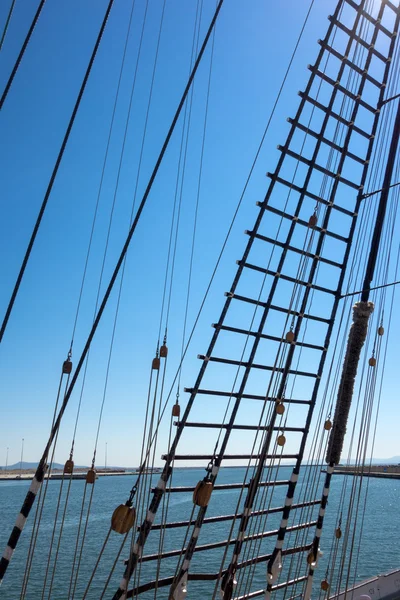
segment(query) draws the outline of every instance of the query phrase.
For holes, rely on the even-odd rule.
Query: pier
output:
[[[335,474],[349,475],[356,476],[371,477],[389,479],[400,479],[400,465],[366,465],[362,466],[348,465],[338,465],[335,469]]]
[[[45,475],[45,479],[56,480],[68,479],[77,480],[86,480],[87,469],[84,470],[78,470],[71,475],[66,474],[64,475],[62,471],[55,471],[51,473],[49,477]],[[6,473],[0,471],[0,481],[28,481],[32,480],[34,476],[34,472],[24,472],[20,473],[15,471]],[[135,471],[124,471],[118,470],[102,471],[96,471],[96,477],[124,476],[135,475]]]

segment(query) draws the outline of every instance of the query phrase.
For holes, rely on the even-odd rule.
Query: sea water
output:
[[[337,475],[333,477],[320,548],[325,551],[315,577],[318,588],[332,556],[331,549],[338,518],[342,516],[342,527],[344,534],[348,501],[353,497],[353,513],[357,518],[358,531],[353,548],[349,540],[346,562],[352,565],[350,584],[400,566],[400,514],[398,501],[400,480],[371,478],[364,481],[361,495],[357,482],[351,477]],[[73,596],[69,592],[85,481],[73,480],[71,484],[68,506],[64,516],[64,500],[68,485],[65,481],[58,516],[58,524],[63,518],[63,532],[56,557],[59,538],[59,525],[54,532],[53,548],[49,561],[49,551],[61,481],[49,482],[25,598],[34,600],[38,599],[65,600]],[[81,600],[109,529],[111,514],[117,505],[126,501],[135,476],[110,476],[100,478],[96,481],[74,599]],[[129,540],[118,557],[122,537],[112,532],[86,596],[88,600],[112,597],[123,574],[125,560],[129,553]],[[0,553],[5,548],[11,529],[29,486],[27,481],[1,481],[0,486]],[[32,511],[0,590],[0,598],[6,600],[19,599],[35,515]],[[240,490],[214,490],[207,517],[234,513],[237,507]],[[196,552],[191,567],[193,573],[218,573],[225,548],[221,546],[212,551]],[[170,493],[168,511],[168,521],[187,520],[192,508],[192,493]],[[203,525],[198,545],[218,542],[228,538],[231,521]],[[173,476],[173,486],[194,486],[204,475],[204,469],[175,469]],[[265,588],[266,562],[259,562],[252,572],[251,580],[242,581],[240,593]],[[261,538],[252,543],[250,554],[242,554],[242,559],[271,553],[277,535]],[[214,591],[214,582],[189,581],[188,598],[211,598]],[[174,551],[182,546],[187,528],[167,529],[163,551]],[[155,577],[158,561],[144,562],[131,584],[140,585]],[[221,468],[217,483],[239,483],[244,479],[245,468]],[[305,553],[284,560],[286,578],[294,578],[298,569],[304,574]],[[275,496],[267,495],[264,509],[282,505],[287,485],[276,487]],[[316,530],[313,526],[303,539],[298,531],[286,536],[285,547],[295,546],[303,541],[310,542]],[[158,579],[170,576],[176,564],[177,557],[164,559],[159,565]],[[277,530],[282,513],[274,513],[263,519],[261,531]],[[301,511],[291,525],[316,518],[318,507]],[[158,554],[158,535],[150,535],[144,554]],[[289,479],[291,467],[282,467],[273,474],[277,481]],[[314,480],[302,472],[296,491],[301,492],[301,486]],[[102,596],[111,567],[115,561],[115,568],[106,591]],[[157,593],[157,598],[168,598],[168,586]],[[314,496],[319,497],[322,491],[321,475]],[[49,564],[46,589],[42,587],[47,565]],[[143,598],[155,598],[155,592],[144,593]],[[337,585],[343,588],[347,582],[345,577]],[[159,477],[153,474],[153,486]],[[91,489],[88,485],[86,506]],[[51,592],[50,586],[53,573],[54,577]]]

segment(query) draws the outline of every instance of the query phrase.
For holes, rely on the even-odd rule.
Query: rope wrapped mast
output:
[[[351,404],[361,351],[367,335],[369,318],[374,309],[374,303],[359,301],[353,307],[353,322],[349,332],[346,351],[338,393],[331,434],[329,439],[326,457],[326,462],[331,465],[335,465],[339,464],[345,436],[350,408]]]
[[[317,567],[321,552],[319,547],[325,512],[328,501],[331,480],[334,470],[334,466],[340,463],[341,456],[354,389],[361,352],[367,336],[369,319],[374,309],[374,303],[367,301],[359,301],[353,307],[353,322],[350,328],[337,398],[333,423],[327,449],[326,460],[328,465],[325,480],[313,545],[308,556],[307,561],[310,567],[304,596],[304,600],[310,600],[312,589],[314,572]]]

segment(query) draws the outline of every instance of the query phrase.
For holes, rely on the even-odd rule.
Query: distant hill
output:
[[[21,468],[25,471],[27,470],[36,469],[38,465],[38,462],[30,462],[22,461],[22,468],[20,462],[7,466],[7,470],[18,470]],[[127,470],[136,470],[132,467],[122,467],[107,465],[107,469],[112,470],[110,469],[122,470],[126,469]],[[63,470],[64,464],[54,462],[53,465],[53,469],[59,470]],[[81,465],[75,465],[75,468],[84,469],[86,468],[89,469],[89,466]],[[104,469],[104,465],[96,465],[96,469]],[[6,466],[0,466],[0,470],[4,470]]]
[[[395,456],[388,459],[372,459],[372,464],[400,464],[400,456]]]
[[[38,462],[27,462],[23,461],[21,466],[21,462],[18,462],[12,465],[8,465],[7,468],[9,470],[17,470],[21,468],[24,470],[36,469],[38,465]],[[64,465],[63,465],[59,463],[53,463],[53,468],[56,469],[63,469]],[[0,469],[4,470],[6,466],[1,466]]]

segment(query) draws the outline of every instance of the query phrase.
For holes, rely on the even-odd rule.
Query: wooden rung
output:
[[[373,114],[377,113],[377,107],[372,106],[363,100],[360,95],[355,94],[349,90],[338,81],[336,81],[318,69],[311,65],[309,65],[309,70],[319,77],[324,81],[348,97],[356,103],[357,103]]]
[[[250,483],[242,484],[244,483],[235,483],[231,484],[218,484],[214,485],[213,490],[229,490],[240,489],[249,487]],[[166,493],[186,493],[193,492],[197,486],[179,486],[177,487],[171,487],[166,489]],[[262,487],[266,487],[283,486],[289,484],[289,480],[279,480],[277,481],[271,481],[261,482],[258,484]],[[152,491],[157,490],[154,487]]]
[[[358,4],[353,0],[346,0],[346,2],[367,20],[375,27],[379,29],[379,30],[390,38],[392,37],[392,33],[367,11]]]
[[[250,263],[238,261],[238,265],[260,272],[270,276],[277,277],[277,276],[283,280],[298,284],[325,293],[336,295],[338,291],[331,289],[327,288],[291,277],[282,273],[277,274],[277,272],[254,265]]]
[[[273,397],[267,397],[262,395],[246,394],[247,393],[240,394],[233,392],[214,390],[202,389],[188,388],[184,388],[184,392],[192,394],[193,393],[215,396],[226,397],[232,397],[260,401],[264,402],[267,401],[275,402],[277,398]],[[291,399],[285,398],[286,403],[309,405],[311,401],[307,400],[295,399]]]
[[[317,108],[328,114],[331,117],[348,127],[352,126],[352,130],[369,140],[371,137],[371,133],[369,133],[360,128],[353,123],[343,117],[328,107],[322,104],[310,96],[305,93],[300,91],[299,96],[307,101]]]
[[[170,558],[181,555],[187,548],[162,552],[161,554],[157,553],[143,556],[140,562],[149,562],[160,559]],[[236,544],[236,539],[225,540],[206,544],[198,545],[194,549],[194,553],[202,552],[212,550],[231,545]],[[273,537],[278,535],[279,530],[271,530],[245,536],[242,542],[246,542],[259,539],[263,539],[267,537]],[[311,521],[313,522],[301,523],[287,528],[288,533],[289,532],[299,531],[316,525],[318,521]],[[126,559],[125,564],[129,563]]]
[[[239,563],[237,565],[237,569],[241,569],[257,563],[268,562],[272,556],[272,554],[268,554],[264,555],[260,555]],[[305,545],[291,548],[283,549],[282,554],[283,556],[295,554],[304,552],[308,552],[312,547],[312,543]]]
[[[365,40],[347,27],[333,15],[329,15],[329,20],[340,29],[359,44],[368,50],[380,60],[385,63],[387,62],[388,58],[372,47],[370,43]]]
[[[256,299],[249,298],[241,295],[235,294],[230,295],[233,299],[260,306],[261,307],[266,308],[267,304],[265,302],[261,302]],[[271,304],[269,308],[273,310],[287,314],[296,316],[300,316],[300,313],[298,311],[290,310],[286,308]],[[302,313],[302,318],[308,319],[330,324],[330,320],[322,317],[320,317],[306,313]]]
[[[243,513],[237,513],[212,517],[205,517],[202,524],[213,524],[219,522],[230,521],[241,518]],[[191,521],[180,521],[178,522],[170,522],[159,524],[155,524],[152,526],[152,530],[168,529],[175,528],[186,527],[190,525]],[[274,507],[267,509],[252,511],[249,516],[249,518],[263,516],[263,515],[272,514],[283,512],[285,507]],[[302,508],[309,507],[320,504],[322,500],[315,500],[296,504],[292,504],[291,511]],[[136,531],[140,532],[140,526],[138,526]],[[267,482],[261,482],[260,486],[263,485]],[[214,486],[214,489],[218,488],[218,486]],[[154,492],[155,488],[151,490]],[[191,489],[194,491],[194,487]],[[284,483],[287,484],[286,480]]]
[[[268,431],[270,427],[266,426],[248,425],[244,425],[234,424],[230,426],[227,423],[223,424],[216,423],[194,422],[190,422],[186,421],[184,424],[185,427],[202,428],[206,428],[238,430],[261,431]],[[300,432],[304,432],[306,428],[293,427],[289,427],[285,426],[283,427],[273,427],[272,429],[275,431]],[[181,421],[175,421],[173,425],[179,426],[181,425]]]
[[[277,373],[282,373],[284,372],[298,376],[317,378],[317,374],[293,369],[286,370],[282,368],[261,364],[224,358],[212,356],[207,358],[205,355],[198,355],[199,360],[204,360],[212,362],[217,362],[221,364],[228,364],[234,366],[270,371]]]
[[[338,152],[345,154],[349,158],[365,166],[366,159],[359,156],[351,152],[345,147],[340,146],[336,144],[327,138],[324,137],[319,133],[309,129],[307,126],[303,125],[299,122],[294,120],[295,119],[287,118],[288,122],[294,125],[299,129],[314,138],[320,140],[325,144]],[[325,204],[329,204],[326,200]]]
[[[382,0],[383,3],[387,6],[397,15],[398,11],[398,7],[394,5],[391,1],[392,0]]]
[[[344,208],[342,206],[338,205],[331,201],[320,197],[304,188],[302,188],[291,182],[277,175],[272,175],[273,179],[278,183],[284,185],[290,189],[299,193],[315,201],[320,204],[327,206],[331,206],[333,209],[343,213],[349,216],[354,216],[354,212]],[[303,127],[299,123],[294,121],[293,119],[289,118],[288,121],[294,124],[295,122],[298,127]]]
[[[298,584],[308,579],[308,575],[305,575],[292,580],[280,583],[276,585],[272,586],[272,591],[284,589]],[[260,590],[256,591],[240,596],[236,597],[235,600],[248,600],[262,596],[265,596],[265,589]]]
[[[380,89],[382,87],[382,83],[379,82],[373,77],[364,69],[364,70],[342,54],[335,49],[323,40],[318,40],[318,43],[326,50],[331,54],[347,65],[356,72],[361,75],[367,80]]]
[[[265,209],[277,215],[292,221],[295,220],[297,224],[301,225],[305,227],[309,228],[308,222],[302,219],[297,216],[289,214],[268,204],[261,203],[257,203],[260,207]],[[314,228],[315,231],[322,232],[326,235],[334,238],[345,243],[348,243],[348,238],[335,233],[328,230],[324,230],[320,227],[317,224]],[[267,173],[267,177],[268,176],[272,178],[275,176],[271,173]]]
[[[285,337],[281,338],[281,337],[265,334],[261,334],[258,332],[245,330],[238,328],[225,325],[213,324],[212,325],[214,328],[225,331],[229,331],[233,333],[243,334],[243,335],[256,337],[261,339],[265,339],[277,342],[278,343],[288,343]],[[320,351],[325,351],[325,347],[301,341],[296,341],[296,346],[308,348]]]
[[[298,317],[300,316],[305,319],[308,319],[329,324],[330,324],[332,320],[321,317],[315,316],[317,315],[312,315],[308,313],[304,313],[300,314],[299,311],[291,310],[289,310],[286,308],[275,305],[271,305],[269,309],[273,310],[287,314],[293,315]]]
[[[171,575],[171,577],[161,578],[154,580],[128,591],[126,597],[129,598],[133,598],[145,592],[156,588],[158,589],[164,587],[169,586],[173,583],[174,579]],[[214,573],[196,573],[188,571],[188,581],[215,581],[221,577],[226,573],[226,570],[222,570]],[[237,564],[237,568],[241,569],[254,564],[270,561],[272,554],[267,554],[265,555],[261,555]],[[282,549],[282,555],[286,556],[309,551],[312,547],[312,543],[304,546]]]
[[[321,256],[318,256],[313,253],[307,252],[300,248],[294,246],[288,245],[284,242],[282,242],[254,232],[249,230],[245,230],[245,234],[279,247],[284,248],[288,251],[291,251],[309,258],[316,259],[320,262],[342,269],[343,268],[343,264],[326,258]]]
[[[314,169],[333,179],[336,179],[340,182],[356,190],[360,190],[360,185],[343,177],[340,175],[326,168],[321,165],[317,164],[312,160],[305,157],[291,150],[285,146],[278,145],[278,150],[295,159],[307,165],[312,169]]]
[[[172,457],[174,461],[175,460],[200,460],[209,461],[215,458],[215,456],[211,454],[200,454],[186,455],[188,454],[180,455],[176,454]],[[257,460],[261,458],[261,454],[224,454],[221,460]],[[292,459],[296,460],[298,458],[298,454],[269,454],[264,458],[269,459],[277,459],[281,460]],[[162,461],[171,458],[166,454],[161,456]]]

